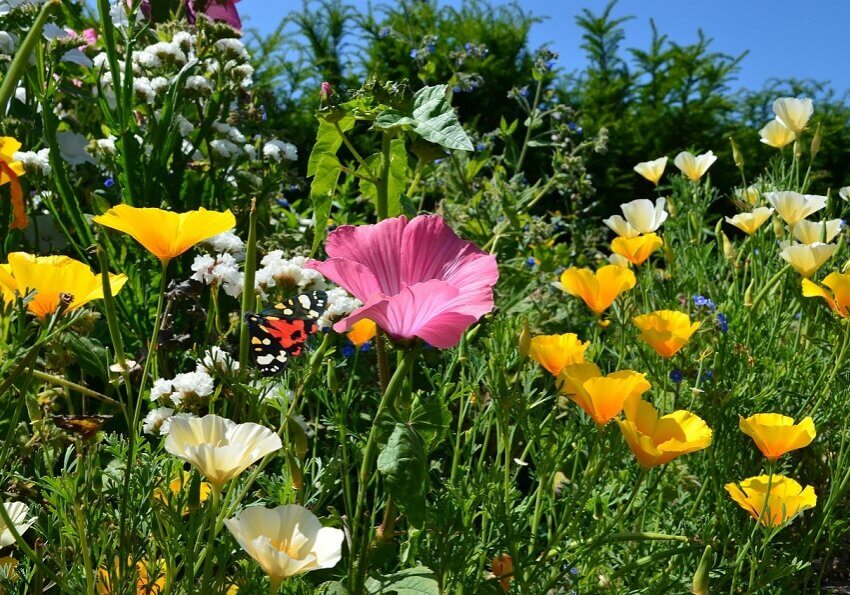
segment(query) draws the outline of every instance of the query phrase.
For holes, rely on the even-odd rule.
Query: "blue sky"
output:
[[[750,49],[741,66],[738,85],[757,89],[770,78],[809,78],[829,82],[840,94],[850,90],[850,73],[844,57],[850,48],[847,31],[850,20],[850,0],[710,0],[702,2],[691,0],[620,0],[614,12],[619,16],[632,15],[636,18],[626,23],[626,47],[647,48],[651,35],[649,19],[654,18],[660,32],[679,44],[695,41],[699,27],[713,40],[713,50],[735,55]],[[533,47],[547,43],[561,55],[560,65],[569,72],[584,67],[579,31],[573,17],[586,7],[599,14],[604,8],[608,0],[522,0],[518,3],[526,10],[547,19],[533,28],[531,41]],[[301,0],[243,0],[239,6],[247,27],[268,31],[274,28],[288,11],[301,7]],[[347,0],[351,5],[366,7],[367,0]],[[446,4],[459,5],[461,0],[441,0]]]

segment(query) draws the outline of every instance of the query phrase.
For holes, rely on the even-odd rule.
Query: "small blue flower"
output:
[[[711,381],[713,378],[713,374],[712,370],[705,370],[703,373],[703,378],[707,381]]]
[[[567,125],[570,130],[576,134],[581,135],[583,134],[583,128],[578,124],[574,122],[569,122]]]
[[[416,50],[415,48],[410,50],[410,57],[414,59],[416,59],[417,58],[419,53],[417,49]]]
[[[716,310],[716,305],[712,300],[701,295],[694,295],[692,299],[696,307],[704,307],[708,309],[712,312]]]
[[[279,198],[277,201],[278,205],[284,208],[288,208],[290,205],[289,201],[285,198]]]
[[[110,189],[115,186],[115,181],[113,178],[109,177],[104,180],[103,184],[105,188]]]
[[[458,86],[454,86],[453,88],[453,92],[457,94],[457,93],[461,93],[462,91],[461,87]]]
[[[551,70],[555,67],[556,63],[556,61],[554,60],[550,60],[545,63],[545,66],[547,70]]]
[[[475,149],[477,152],[481,152],[485,150],[487,146],[482,143],[478,143],[475,147]]]
[[[473,46],[471,42],[466,42],[464,45],[464,49],[468,52],[470,52],[473,48]]]
[[[365,342],[367,343],[362,344],[359,350],[363,353],[370,351],[371,347],[371,343],[369,342]]]
[[[426,46],[428,50],[431,53],[435,52],[436,48],[435,44],[431,43],[430,43]]]
[[[677,384],[683,381],[684,377],[684,373],[680,369],[675,369],[670,372],[669,376],[672,381]]]
[[[530,257],[526,259],[526,264],[528,268],[533,268],[537,263],[536,259],[534,257]]]
[[[342,346],[341,351],[342,355],[347,358],[353,356],[355,352],[355,348],[353,344],[348,342]]]
[[[389,36],[391,31],[389,27],[383,27],[379,30],[378,35],[378,39],[383,39]]]
[[[723,334],[728,333],[728,319],[726,315],[722,313],[717,313],[717,321],[720,329]]]
[[[525,86],[521,88],[520,87],[519,92],[520,96],[527,98],[529,95],[529,90],[527,86]]]

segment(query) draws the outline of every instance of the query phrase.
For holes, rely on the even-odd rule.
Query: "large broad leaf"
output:
[[[406,569],[393,574],[366,579],[365,587],[368,594],[383,594],[396,593],[400,595],[439,595],[439,585],[433,572],[426,567],[421,566],[410,569]]]
[[[473,151],[474,147],[458,120],[457,116],[450,104],[447,97],[448,85],[439,85],[424,88],[415,93],[412,112],[407,114],[398,110],[390,109],[385,111],[378,116],[375,122],[376,127],[385,129],[406,126],[426,140],[448,149],[468,151]]]
[[[378,456],[377,465],[390,493],[401,511],[413,526],[422,526],[425,519],[425,498],[428,488],[427,459],[423,440],[412,427],[406,424],[396,423],[386,445]]]
[[[410,414],[410,423],[426,443],[429,450],[433,449],[443,438],[450,425],[452,418],[451,414],[445,404],[436,396],[424,397],[415,404]]]

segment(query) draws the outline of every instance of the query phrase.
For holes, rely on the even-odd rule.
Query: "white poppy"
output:
[[[665,210],[665,198],[657,198],[654,204],[650,199],[639,199],[619,205],[629,225],[640,233],[650,233],[654,232],[666,221],[668,214]]]
[[[740,213],[731,218],[725,217],[726,222],[740,229],[749,235],[753,235],[765,222],[775,210],[771,207],[757,207],[751,212]]]
[[[837,245],[818,242],[811,244],[800,244],[796,243],[782,242],[779,256],[788,263],[801,275],[806,278],[810,277],[828,260],[832,257],[838,247]]]
[[[787,223],[792,226],[814,213],[824,208],[828,202],[826,196],[812,195],[805,195],[791,191],[779,191],[766,193],[766,200],[774,207],[781,218]]]
[[[635,229],[620,215],[614,215],[606,219],[603,219],[603,223],[616,233],[619,237],[632,238],[636,237],[641,234]]]
[[[777,118],[788,128],[796,134],[798,134],[804,130],[813,113],[813,103],[811,99],[805,98],[782,97],[775,100],[773,104],[773,110]]]
[[[318,518],[303,506],[292,504],[269,509],[262,507],[253,507],[243,510],[238,516],[223,521],[242,548],[259,563],[275,587],[284,579],[307,571],[333,567],[339,562],[344,534],[342,530],[323,526]]]
[[[805,220],[801,220],[794,225],[792,231],[795,238],[800,242],[804,244],[812,244],[822,242],[831,243],[842,229],[843,222],[840,218],[822,222],[813,222]]]
[[[784,125],[780,119],[776,118],[759,130],[759,133],[761,142],[770,146],[781,149],[792,142],[796,139],[796,135],[793,130]]]
[[[21,502],[10,502],[3,505],[7,513],[12,524],[19,535],[22,535],[35,521],[34,517],[27,519],[29,509],[27,505]],[[0,518],[0,548],[9,546],[16,542],[7,525]]]
[[[686,151],[681,151],[674,160],[674,163],[681,172],[692,181],[696,182],[702,177],[716,160],[718,158],[710,151],[696,156]]]
[[[209,414],[201,418],[176,417],[172,419],[165,447],[167,452],[192,464],[218,489],[231,479],[236,477],[252,464],[282,447],[281,439],[276,433],[265,427],[254,423],[237,424],[232,421],[213,414]]]
[[[666,156],[653,160],[639,163],[633,167],[634,171],[657,186],[666,168],[668,160]]]

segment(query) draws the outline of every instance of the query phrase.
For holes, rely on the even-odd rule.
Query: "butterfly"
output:
[[[327,294],[323,291],[314,291],[302,294],[278,304],[259,313],[247,313],[245,317],[250,333],[251,353],[262,375],[271,376],[282,371],[290,358],[299,356],[303,353],[306,342],[310,336],[319,330],[317,321],[325,312],[327,305]]]
[[[101,428],[105,422],[113,417],[110,415],[53,415],[52,420],[55,425],[61,429],[87,439],[95,435]]]

